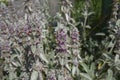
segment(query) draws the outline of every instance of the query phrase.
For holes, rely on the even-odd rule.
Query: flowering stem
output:
[[[87,20],[87,16],[86,15],[83,27],[83,38],[85,42],[86,40],[86,29],[85,28]]]

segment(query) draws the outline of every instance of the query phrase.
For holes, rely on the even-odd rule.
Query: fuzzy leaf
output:
[[[87,25],[86,24],[85,28],[90,29],[91,29],[91,26]]]
[[[113,74],[112,70],[109,69],[108,71],[108,75],[106,80],[114,80],[112,78]]]
[[[69,65],[67,64],[65,65],[68,70],[70,71],[71,70]]]
[[[30,80],[38,80],[38,72],[34,70],[33,71],[31,75]]]
[[[47,63],[49,63],[47,59],[44,54],[40,53],[40,58]]]
[[[88,74],[84,73],[80,73],[81,76],[89,80],[93,80],[92,79]]]
[[[95,66],[95,65],[96,64],[92,63],[90,68],[89,75],[93,78],[94,78]]]
[[[74,76],[76,72],[77,68],[78,67],[73,66],[72,71],[72,76]]]
[[[63,76],[64,75],[58,75],[58,80],[65,80]]]
[[[31,49],[34,54],[36,50],[36,46],[31,46]]]
[[[89,70],[88,66],[86,64],[82,63],[80,63],[82,67],[83,67],[86,72],[90,71]]]
[[[105,36],[105,34],[103,33],[97,33],[94,35],[99,36]]]

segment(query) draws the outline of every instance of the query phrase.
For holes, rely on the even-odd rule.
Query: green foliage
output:
[[[97,1],[99,0],[88,0],[87,5],[89,7],[89,11],[94,11],[95,12],[94,15],[91,16],[93,21],[97,21],[96,20],[98,21],[99,20],[101,16],[102,6],[102,0]],[[79,20],[80,19],[82,15],[80,14],[84,11],[83,8],[84,10],[85,0],[76,0],[75,3],[75,4],[73,8],[73,15],[76,20]]]
[[[8,5],[8,0],[0,0],[0,5],[2,3]]]

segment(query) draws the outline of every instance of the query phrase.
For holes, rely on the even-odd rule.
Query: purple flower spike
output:
[[[57,80],[56,77],[55,71],[50,71],[49,73],[48,71],[47,80]]]
[[[59,29],[58,31],[57,29],[56,35],[56,39],[57,45],[56,52],[59,53],[66,53],[67,52],[67,48],[66,44],[67,36],[66,31],[63,29]]]
[[[71,40],[73,44],[79,42],[79,32],[77,28],[73,28],[75,29],[72,29],[71,34]]]
[[[10,52],[11,48],[9,44],[9,42],[4,42],[0,43],[0,49],[4,52]]]

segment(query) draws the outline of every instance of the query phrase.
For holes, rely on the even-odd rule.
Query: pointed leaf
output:
[[[82,67],[83,67],[86,72],[90,71],[89,70],[89,67],[85,64],[83,62],[81,63],[80,63]]]
[[[40,58],[47,63],[49,63],[47,59],[44,54],[40,53]]]
[[[31,75],[30,80],[37,80],[38,78],[38,72],[34,70],[33,71]]]
[[[93,80],[92,79],[88,74],[84,73],[80,73],[81,76],[89,80]]]
[[[94,35],[99,36],[105,36],[105,34],[103,33],[97,33]]]
[[[73,65],[72,72],[72,76],[74,76],[76,72],[77,68],[74,66]]]
[[[113,80],[112,77],[113,77],[113,73],[112,70],[109,69],[108,71],[108,75],[106,80]]]

